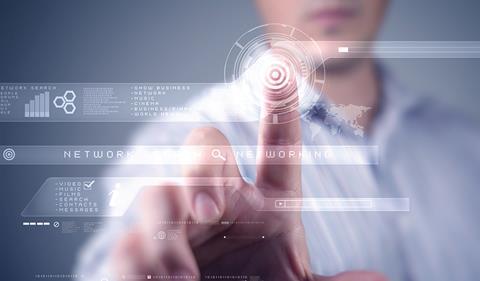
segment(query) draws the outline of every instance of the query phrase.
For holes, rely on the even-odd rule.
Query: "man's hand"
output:
[[[384,280],[380,275],[366,272],[343,273],[334,277],[326,277],[314,276],[310,268],[309,259],[300,212],[283,212],[261,211],[266,198],[301,198],[301,164],[298,158],[269,159],[265,156],[264,149],[277,146],[287,147],[291,150],[301,150],[301,134],[299,113],[295,110],[274,117],[275,109],[270,106],[275,100],[279,93],[266,92],[258,143],[257,175],[255,184],[243,181],[228,141],[221,132],[213,128],[200,128],[192,131],[184,144],[193,148],[209,146],[219,149],[223,157],[211,157],[207,155],[197,163],[183,168],[184,177],[190,188],[169,184],[145,189],[142,194],[142,219],[138,226],[133,229],[121,239],[114,254],[114,267],[119,276],[146,275],[160,275],[165,277],[161,280],[188,280],[195,279],[234,280],[231,276],[258,276],[260,280],[336,280],[340,281],[355,280]],[[157,232],[165,230],[165,225],[159,222],[172,222],[169,229],[175,228],[179,232],[176,240],[156,240],[152,238]],[[211,179],[211,184],[201,186],[193,181],[199,178]],[[279,119],[277,123],[270,122],[271,118]],[[299,99],[294,92],[294,99]]]

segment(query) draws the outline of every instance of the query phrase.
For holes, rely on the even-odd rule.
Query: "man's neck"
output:
[[[348,105],[351,104],[371,108],[357,120],[358,124],[363,127],[367,132],[370,127],[378,107],[380,99],[380,91],[381,87],[376,70],[375,66],[372,60],[360,60],[362,61],[350,62],[353,64],[343,67],[330,66],[326,65],[326,78],[323,86],[322,91],[325,96],[331,103],[336,104]]]

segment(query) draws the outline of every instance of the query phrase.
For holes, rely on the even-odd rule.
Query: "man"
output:
[[[124,278],[153,275],[165,280],[191,279],[240,280],[257,277],[263,280],[474,280],[480,273],[478,265],[480,249],[475,240],[480,234],[476,217],[478,192],[475,186],[478,176],[476,169],[480,153],[477,143],[479,135],[472,124],[429,100],[421,99],[402,88],[386,73],[378,68],[372,59],[349,59],[326,61],[326,83],[322,89],[323,99],[302,119],[297,110],[288,111],[279,122],[268,122],[276,112],[264,104],[260,123],[211,123],[206,127],[197,125],[152,125],[140,134],[135,144],[184,144],[192,147],[217,146],[223,159],[209,157],[181,168],[186,187],[173,182],[143,189],[137,201],[138,207],[120,224],[114,225],[86,249],[79,271],[93,278]],[[385,0],[341,1],[257,0],[258,9],[265,22],[275,22],[295,26],[318,41],[374,41],[387,5]],[[369,166],[301,166],[296,159],[287,158],[275,162],[259,153],[256,166],[238,164],[229,145],[251,145],[255,143],[262,149],[281,146],[296,150],[302,145],[378,145],[380,164]],[[410,198],[411,211],[407,213],[321,212],[277,212],[261,211],[269,198],[302,198],[319,197],[405,197]],[[362,105],[370,109],[355,122],[366,130],[365,138],[358,137],[352,129],[327,114],[329,105]],[[191,103],[205,105],[204,120],[229,120],[228,108],[236,105],[233,101],[224,100],[222,113],[208,111],[208,104],[222,95],[225,89],[212,89]],[[178,239],[162,243],[151,237],[166,227],[159,222],[171,222],[178,234]],[[126,167],[111,174],[139,176],[144,172]],[[266,89],[261,89],[264,102],[273,102],[282,92],[271,93]],[[177,173],[167,167],[158,167],[152,172],[159,176],[171,176]],[[337,50],[336,44],[320,45],[324,57]],[[213,179],[211,184],[202,185],[191,183],[199,178]],[[243,93],[231,92],[232,99]],[[299,99],[294,91],[292,99]]]

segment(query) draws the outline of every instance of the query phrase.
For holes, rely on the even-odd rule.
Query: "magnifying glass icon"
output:
[[[222,155],[221,151],[219,150],[221,149],[213,149],[211,152],[211,156],[216,159],[223,159],[221,160],[226,161],[226,157]]]

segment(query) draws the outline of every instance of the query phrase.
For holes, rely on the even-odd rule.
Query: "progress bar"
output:
[[[480,42],[476,41],[378,41],[374,42],[364,41],[349,41],[344,42],[331,42],[325,44],[335,44],[331,46],[337,46],[337,52],[324,59],[349,57],[358,58],[368,58],[372,57],[379,58],[480,58]]]
[[[380,211],[387,212],[406,212],[410,211],[410,202],[409,198],[343,198],[265,198],[264,203],[264,208],[260,211],[304,211],[327,212],[350,212],[352,211],[357,212],[361,211],[376,212]]]

